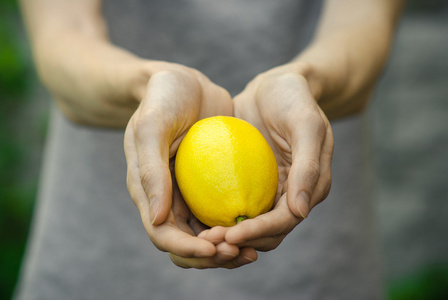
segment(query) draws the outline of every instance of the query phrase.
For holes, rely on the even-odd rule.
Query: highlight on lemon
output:
[[[211,227],[216,226],[232,226],[246,219],[253,218],[270,210],[273,205],[278,185],[278,169],[275,157],[269,145],[260,132],[248,122],[234,117],[218,116],[200,120],[192,126],[180,144],[175,161],[175,175],[182,196],[193,214],[203,223]]]

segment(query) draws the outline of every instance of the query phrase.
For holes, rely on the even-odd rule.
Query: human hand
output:
[[[172,260],[176,265],[183,267],[208,268],[217,267],[234,268],[256,259],[256,251],[250,248],[240,249],[223,241],[215,243],[196,237],[205,227],[191,213],[181,196],[174,177],[174,156],[182,139],[190,127],[200,119],[216,115],[232,115],[233,109],[231,97],[226,90],[214,84],[199,71],[179,65],[161,62],[151,62],[152,74],[146,86],[141,89],[141,103],[131,118],[126,129],[124,145],[128,168],[127,177],[128,190],[141,215],[143,224],[154,245],[160,250],[169,252]]]
[[[261,251],[268,251],[277,247],[288,233],[308,215],[311,209],[326,198],[329,192],[331,184],[331,163],[334,143],[331,127],[327,118],[313,97],[306,78],[302,75],[299,67],[291,65],[285,65],[261,74],[248,84],[244,91],[234,98],[234,108],[235,116],[246,120],[259,129],[273,150],[277,160],[279,171],[279,184],[274,209],[253,219],[246,220],[230,228],[215,227],[203,232],[200,236],[207,240],[214,241],[224,240],[230,244],[245,247],[249,246]]]

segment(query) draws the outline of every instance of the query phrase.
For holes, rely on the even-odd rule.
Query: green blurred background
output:
[[[448,111],[448,1],[442,0],[421,1],[415,0],[409,2],[399,29],[390,62],[379,84],[368,113],[369,121],[373,129],[371,149],[380,233],[383,245],[387,292],[391,300],[448,299]],[[30,227],[39,174],[40,161],[44,145],[50,100],[48,93],[38,82],[32,62],[29,44],[26,37],[16,1],[12,0],[0,0],[0,299],[10,299],[15,286]]]
[[[25,38],[23,27],[18,12],[16,1],[12,0],[0,0],[0,299],[9,299],[16,280],[27,237],[36,192],[40,160],[45,133],[46,112],[47,106],[43,107],[38,115],[33,110],[31,93],[37,84],[35,72],[32,67],[29,46]]]

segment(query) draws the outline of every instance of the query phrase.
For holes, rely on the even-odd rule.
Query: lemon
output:
[[[256,128],[246,121],[232,117],[217,116],[198,121],[190,129],[182,141],[178,149],[175,161],[175,175],[182,196],[193,214],[203,223],[211,227],[219,225],[224,226],[232,226],[245,219],[255,217],[270,210],[273,204],[278,185],[278,169],[275,157],[269,145],[262,135]]]

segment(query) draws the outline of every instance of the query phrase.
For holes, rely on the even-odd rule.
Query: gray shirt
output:
[[[332,123],[336,142],[333,163],[333,186],[329,197],[311,212],[310,216],[288,235],[276,250],[259,254],[258,262],[233,270],[184,270],[173,265],[168,256],[154,248],[141,223],[139,215],[126,190],[126,165],[123,150],[123,131],[87,127],[72,124],[55,107],[52,114],[31,238],[15,299],[275,299],[382,299],[382,293],[378,247],[368,183],[369,175],[363,144],[367,137],[362,117],[354,117]],[[312,37],[321,8],[320,1],[279,0],[211,1],[201,0],[132,0],[124,1],[113,0],[103,2],[112,42],[142,57],[181,63],[198,69],[235,95],[257,74],[270,68],[289,61],[305,47]]]

